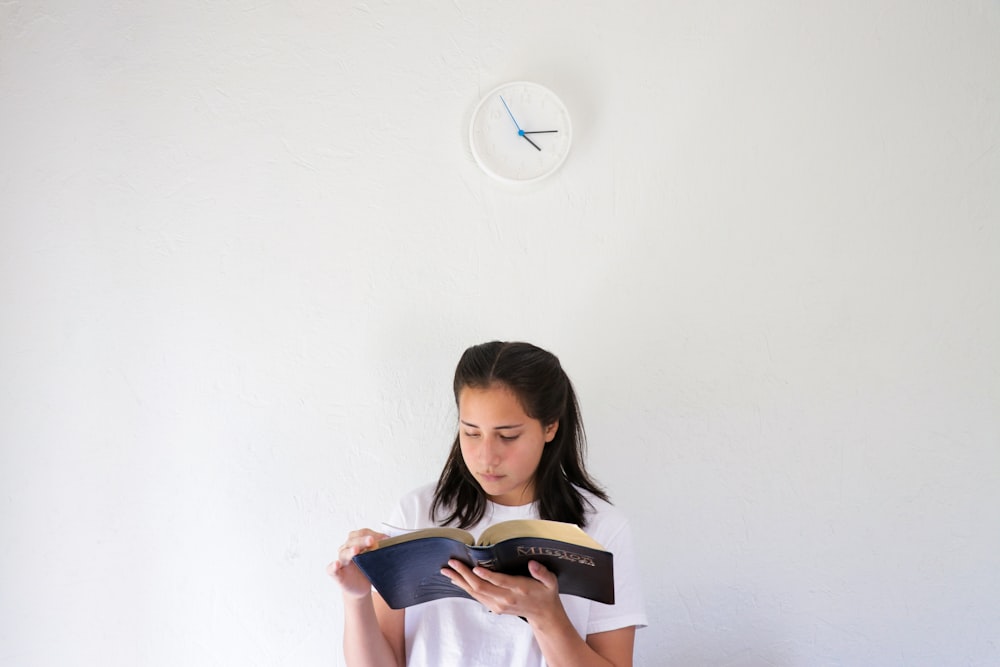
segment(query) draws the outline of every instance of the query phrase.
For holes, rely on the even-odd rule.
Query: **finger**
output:
[[[440,571],[442,575],[449,579],[452,584],[461,589],[471,596],[475,597],[475,593],[470,583],[470,580],[461,572],[449,563],[450,567],[442,568]],[[459,567],[463,567],[471,578],[471,572],[459,563]]]
[[[506,580],[511,578],[504,575],[494,573],[485,568],[479,567],[471,568],[458,560],[449,561],[449,565],[460,575],[469,587],[479,592],[487,594],[495,593],[498,586],[494,581],[500,579]]]
[[[477,575],[475,572],[481,568],[472,569],[460,561],[452,559],[448,563],[450,570],[446,568],[441,571],[454,583],[478,599],[480,595],[489,595],[495,591],[494,585],[490,582]]]
[[[352,531],[347,540],[338,550],[338,555],[349,559],[354,556],[374,548],[381,539],[385,539],[386,535],[366,529],[358,531]]]
[[[467,585],[463,577],[453,569],[445,567],[447,568],[441,568],[440,573],[457,586],[464,589]]]
[[[345,545],[338,550],[336,561],[340,564],[341,568],[349,566],[352,563],[354,556],[361,552],[356,547]]]
[[[548,589],[552,590],[556,590],[558,586],[558,580],[555,574],[553,573],[540,563],[536,561],[529,561],[529,571],[532,577]]]
[[[350,561],[345,564],[339,560],[335,560],[328,565],[326,569],[328,575],[335,580],[339,582],[343,577],[343,571],[350,565]]]
[[[362,545],[368,548],[374,548],[379,542],[389,538],[385,534],[373,531],[368,531],[362,538]]]
[[[389,538],[386,534],[365,528],[351,533],[350,537],[359,538],[372,538],[375,542]]]
[[[456,573],[463,579],[471,582],[474,577],[472,570],[464,563],[455,559],[450,559],[448,562],[448,567]]]
[[[498,587],[512,589],[516,587],[518,578],[513,576],[500,573],[481,567],[477,567],[472,570],[472,574],[486,582]]]
[[[366,528],[351,531],[345,541],[345,545],[358,544],[373,544],[384,539],[388,539],[388,535]]]
[[[359,553],[375,545],[376,541],[374,537],[370,535],[363,535],[349,541],[347,544],[351,549],[357,553]]]
[[[375,546],[376,541],[373,535],[349,537],[347,541],[338,548],[337,559],[341,567],[345,567],[351,564],[353,558],[359,554],[364,552]]]
[[[352,562],[353,557],[356,555],[356,548],[345,546],[338,551],[338,563],[343,567],[345,567]]]
[[[441,568],[441,574],[447,577],[451,583],[462,590],[472,598],[481,604],[491,613],[502,613],[502,605],[498,604],[498,598],[491,593],[495,591],[495,587],[476,576],[468,567],[457,561],[449,562],[450,568]]]

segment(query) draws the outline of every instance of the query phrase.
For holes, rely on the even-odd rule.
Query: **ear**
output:
[[[557,420],[552,423],[545,426],[544,431],[545,442],[547,443],[551,442],[554,438],[558,430],[559,425],[559,421]]]

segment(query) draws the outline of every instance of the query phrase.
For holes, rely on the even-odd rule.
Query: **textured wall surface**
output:
[[[638,639],[637,665],[811,666],[1000,665],[1000,6],[995,2],[375,2],[6,1],[0,11],[0,666],[340,665],[340,596],[322,572],[348,529],[380,521],[400,492],[437,476],[455,423],[449,376],[464,347],[492,338],[529,339],[558,353],[578,386],[590,438],[590,466],[637,525],[652,624]],[[535,79],[559,92],[573,115],[575,146],[561,172],[539,185],[520,190],[494,183],[474,165],[466,138],[471,112],[481,95],[501,82]]]

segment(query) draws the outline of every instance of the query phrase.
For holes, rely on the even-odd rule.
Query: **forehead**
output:
[[[471,421],[478,424],[477,419],[483,421],[485,425],[496,423],[511,423],[511,418],[516,418],[522,421],[529,419],[518,398],[510,389],[503,385],[492,385],[486,388],[476,387],[464,387],[459,394],[458,406],[461,419]]]

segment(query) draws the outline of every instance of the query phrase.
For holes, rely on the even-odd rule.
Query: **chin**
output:
[[[518,487],[502,480],[489,481],[487,480],[479,480],[480,487],[487,495],[491,497],[508,495],[517,491]]]

